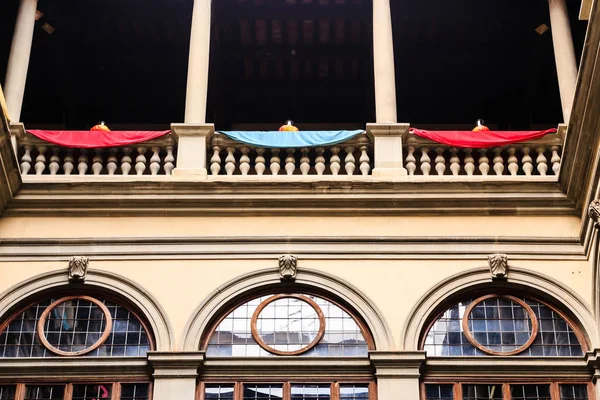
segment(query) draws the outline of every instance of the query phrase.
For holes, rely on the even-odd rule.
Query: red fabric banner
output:
[[[411,132],[421,137],[440,143],[455,147],[468,148],[486,148],[531,140],[539,138],[549,133],[556,133],[558,129],[551,129],[539,131],[431,131],[412,128]]]
[[[57,131],[35,130],[27,130],[27,132],[45,141],[65,147],[78,148],[99,148],[124,146],[143,142],[163,136],[169,133],[169,130],[163,131]]]

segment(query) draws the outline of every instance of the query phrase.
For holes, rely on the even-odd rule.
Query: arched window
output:
[[[301,400],[358,399],[372,399],[375,394],[372,372],[368,362],[364,362],[364,370],[354,364],[367,359],[369,350],[374,348],[373,340],[368,329],[360,317],[339,301],[317,294],[302,292],[287,293],[273,292],[239,300],[216,319],[205,336],[201,347],[206,350],[207,360],[200,389],[202,399],[232,400],[283,399]],[[248,361],[247,370],[235,372],[240,378],[231,379],[231,371],[219,370],[218,365],[233,357],[245,357]],[[323,371],[322,358],[327,358],[329,365],[327,375]],[[284,357],[286,361],[277,367],[276,357]],[[351,377],[344,368],[352,369]],[[269,371],[265,370],[265,365],[272,365]]]
[[[421,348],[427,352],[428,360],[424,373],[423,400],[587,400],[590,395],[591,376],[587,377],[584,357],[587,347],[585,336],[573,321],[562,310],[546,301],[520,293],[502,292],[498,294],[488,294],[464,297],[446,306],[432,318],[422,335]],[[445,374],[441,372],[438,362],[444,363]],[[502,361],[486,361],[491,357]],[[499,363],[504,373],[498,373]]]
[[[150,381],[136,372],[134,378],[125,374],[118,379],[110,373],[98,373],[99,379],[94,379],[94,370],[103,364],[99,360],[97,364],[78,361],[95,357],[110,361],[110,358],[121,358],[123,365],[145,356],[148,351],[154,348],[152,334],[145,323],[132,308],[116,299],[101,295],[62,293],[36,299],[4,319],[0,325],[0,357],[7,361],[19,358],[22,365],[45,365],[40,359],[64,358],[66,363],[57,364],[67,372],[63,374],[58,368],[55,375],[45,374],[41,377],[25,375],[27,379],[5,381],[0,378],[0,400],[52,400],[56,399],[73,400],[103,399],[146,400],[150,395]],[[76,375],[85,371],[84,378],[70,379],[71,373]]]

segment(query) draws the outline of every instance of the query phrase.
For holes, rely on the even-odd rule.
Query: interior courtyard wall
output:
[[[425,294],[442,281],[458,273],[487,266],[487,260],[332,260],[304,259],[300,257],[298,266],[300,275],[303,269],[322,271],[346,282],[360,291],[371,300],[381,313],[391,330],[397,347],[410,312]],[[270,259],[189,260],[152,260],[108,261],[90,260],[90,268],[103,270],[128,278],[149,292],[163,308],[173,329],[173,336],[178,348],[182,346],[179,342],[186,324],[196,308],[214,291],[228,282],[250,272],[269,268],[277,275],[278,260],[274,257]],[[588,261],[529,261],[517,260],[510,262],[511,266],[529,270],[549,277],[579,296],[588,307],[592,301],[592,271]],[[33,277],[52,270],[64,270],[66,275],[68,262],[64,261],[30,261],[26,262],[0,262],[3,273],[0,285],[2,295],[13,286]]]

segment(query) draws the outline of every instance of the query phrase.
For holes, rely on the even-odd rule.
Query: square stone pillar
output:
[[[18,140],[22,138],[25,134],[24,124],[20,123],[10,123],[9,127],[10,131],[11,144],[15,155],[15,157],[18,161]]]
[[[153,389],[153,400],[195,400],[198,372],[204,361],[204,352],[148,352],[148,360],[154,370],[153,375],[154,380]]]
[[[394,352],[390,351],[371,351],[369,354],[369,359],[375,370],[375,374],[377,381],[377,400],[420,400],[420,368],[424,364],[426,357],[426,353],[422,351]]]
[[[375,177],[398,177],[407,175],[407,170],[403,166],[403,155],[402,148],[403,138],[408,135],[410,125],[406,123],[388,124],[379,124],[367,124],[367,133],[374,144],[374,168],[371,174]]]
[[[207,142],[214,133],[214,124],[179,124],[171,124],[172,131],[178,139],[176,167],[173,171],[173,176],[192,176],[207,177],[206,161],[207,155]]]

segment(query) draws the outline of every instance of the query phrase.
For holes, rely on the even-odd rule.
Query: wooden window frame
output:
[[[509,380],[503,380],[500,378],[487,378],[482,377],[475,380],[471,379],[467,379],[463,381],[426,380],[420,384],[420,388],[421,400],[427,400],[426,393],[426,385],[453,385],[453,400],[463,400],[463,385],[502,385],[502,400],[512,400],[510,389],[510,385],[549,385],[551,400],[562,400],[560,396],[560,385],[585,385],[587,389],[588,400],[596,400],[594,384],[590,381],[572,380],[539,380],[531,379]]]
[[[303,377],[298,379],[293,379],[283,380],[274,378],[270,378],[246,380],[236,380],[213,378],[204,380],[198,383],[197,387],[195,400],[205,400],[205,386],[217,384],[226,385],[233,385],[234,389],[234,396],[233,400],[243,400],[243,387],[245,384],[258,385],[280,384],[283,389],[282,400],[291,400],[291,386],[294,384],[315,384],[317,385],[329,383],[331,385],[330,400],[340,400],[340,385],[363,384],[367,384],[369,393],[368,400],[377,400],[377,391],[375,381],[371,378],[364,378],[332,380],[331,378],[319,377],[311,378]]]
[[[436,313],[432,313],[433,317],[428,322],[422,330],[419,342],[419,349],[424,349],[425,344],[428,335],[433,326],[438,320],[448,309],[452,305],[460,302],[469,298],[469,297],[473,298],[473,303],[477,300],[482,297],[481,291],[469,295],[468,293],[459,297],[455,297],[445,302],[437,308],[441,311]],[[565,320],[577,338],[581,347],[582,353],[585,354],[589,349],[588,341],[582,330],[576,322],[566,314],[559,309],[548,302],[543,300],[536,296],[527,294],[522,295],[524,298],[538,302],[549,308],[558,315]],[[489,293],[486,295],[494,297],[501,297],[514,296],[514,292],[510,291],[504,292]],[[457,358],[472,357],[470,356],[449,356],[447,357]],[[505,353],[500,353],[500,355],[508,355]],[[439,356],[430,356],[433,357],[441,357]],[[475,356],[479,357],[483,356]]]
[[[62,386],[65,388],[64,393],[63,400],[72,400],[73,390],[73,385],[112,385],[110,400],[120,400],[121,396],[121,384],[148,384],[148,400],[152,400],[153,390],[153,385],[151,381],[136,379],[129,380],[124,379],[118,381],[102,380],[92,381],[88,380],[79,382],[72,382],[66,383],[58,381],[35,381],[35,380],[17,383],[7,383],[1,382],[0,385],[4,386],[8,386],[12,385],[16,386],[15,395],[14,400],[25,400],[26,386]]]
[[[332,295],[319,291],[301,288],[291,291],[287,288],[272,288],[253,292],[243,296],[223,308],[213,320],[209,324],[209,329],[205,330],[200,341],[200,350],[206,350],[209,344],[211,339],[221,323],[225,318],[237,308],[254,299],[269,295],[276,296],[280,295],[295,296],[314,296],[319,297],[335,305],[344,311],[354,320],[365,340],[368,350],[376,350],[373,336],[367,324],[358,317],[358,313],[342,303],[330,297]]]
[[[50,304],[45,311],[59,301],[64,301],[65,298],[92,298],[103,305],[102,300],[107,300],[116,304],[126,309],[137,319],[147,334],[149,345],[149,351],[155,351],[156,349],[154,334],[146,320],[142,318],[134,305],[127,301],[114,296],[113,294],[101,292],[97,292],[91,293],[74,290],[66,296],[64,292],[48,293],[36,296],[27,302],[24,306],[16,308],[13,312],[8,315],[11,315],[0,323],[0,334],[6,331],[9,325],[24,312],[30,308],[35,306],[41,302],[55,297],[57,299]],[[53,353],[58,354],[54,351],[46,346],[42,341],[43,334],[40,336],[38,324],[37,332],[41,344]],[[26,360],[31,357],[8,357],[11,359],[17,359]],[[60,354],[62,356],[77,356],[74,354],[69,353],[65,355]],[[130,357],[128,356],[112,356],[110,358]],[[87,351],[76,355],[79,356],[86,354]],[[105,337],[100,346],[106,341]],[[41,316],[37,323],[42,320]],[[84,350],[93,351],[88,348]]]

